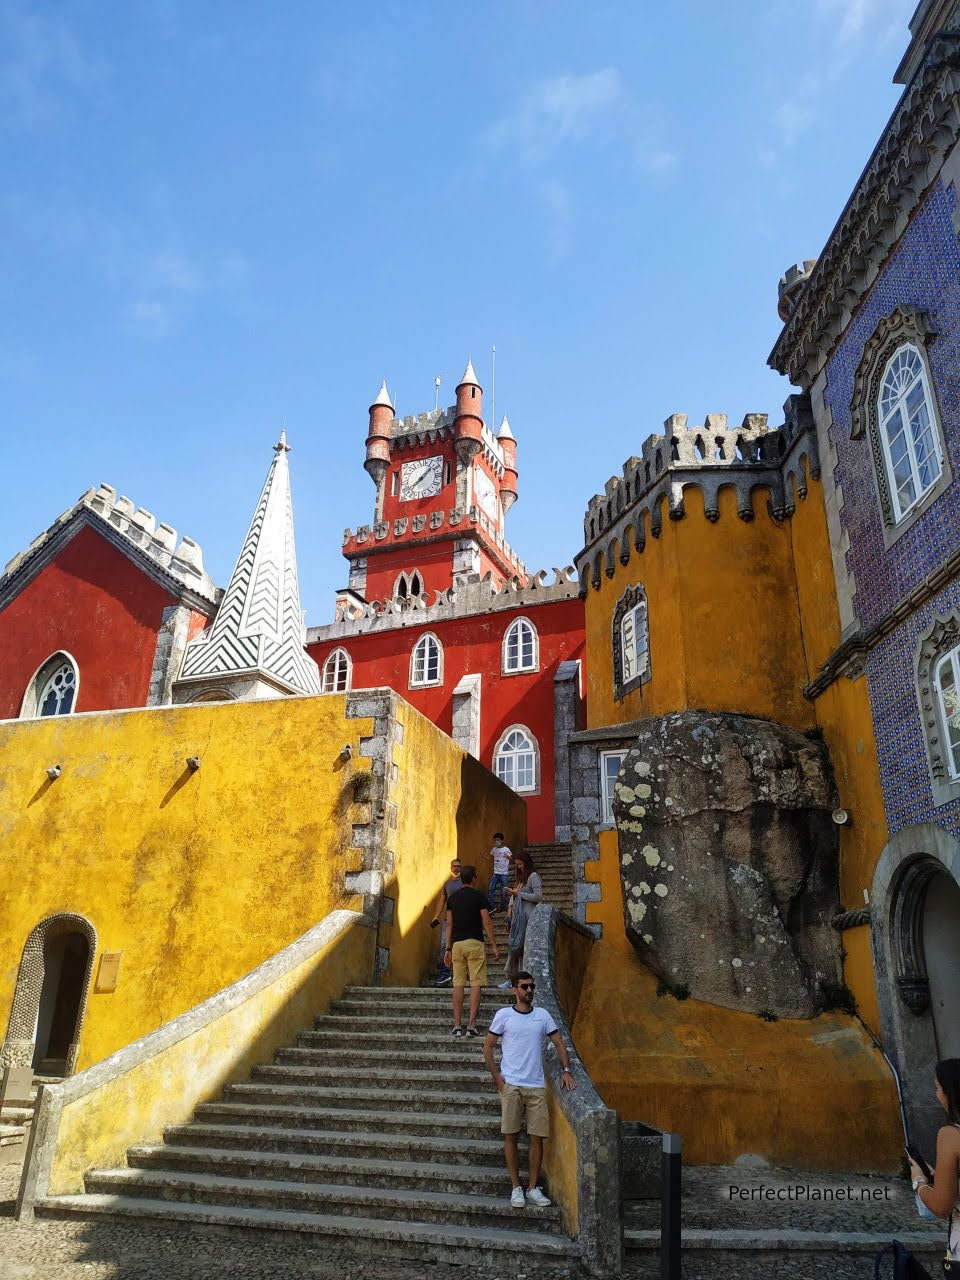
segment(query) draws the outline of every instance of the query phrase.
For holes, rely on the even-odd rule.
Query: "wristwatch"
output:
[[[920,1187],[930,1185],[928,1180],[922,1176],[913,1180],[912,1187],[915,1193],[918,1193]]]
[[[562,1069],[562,1074],[572,1074],[572,1070],[568,1067]]]

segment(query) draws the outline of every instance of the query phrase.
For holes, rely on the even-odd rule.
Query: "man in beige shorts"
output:
[[[475,887],[476,867],[466,864],[460,871],[462,887],[447,898],[446,932],[448,943],[444,963],[452,966],[453,1037],[478,1037],[476,1021],[479,1010],[482,988],[487,981],[485,934],[492,946],[494,958],[499,959],[486,896]],[[470,1001],[469,1022],[465,1033],[461,1024],[465,985],[470,984]]]
[[[501,1108],[501,1131],[504,1137],[505,1162],[512,1182],[511,1205],[520,1208],[527,1204],[539,1207],[549,1206],[551,1202],[538,1186],[544,1140],[550,1136],[549,1116],[543,1067],[544,1042],[548,1039],[554,1044],[563,1069],[562,1086],[566,1091],[576,1088],[567,1051],[552,1016],[544,1009],[533,1007],[535,984],[530,972],[521,971],[514,982],[515,1006],[497,1009],[484,1043],[484,1059],[500,1094]],[[529,1184],[525,1195],[520,1181],[518,1138],[524,1119],[529,1141]],[[493,1054],[499,1039],[501,1046],[501,1062],[498,1070]]]

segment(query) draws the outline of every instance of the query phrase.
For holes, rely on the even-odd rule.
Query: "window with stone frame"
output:
[[[61,651],[53,655],[43,663],[32,679],[25,694],[21,711],[21,718],[47,717],[70,714],[75,708],[79,682],[79,671],[71,656]]]
[[[612,649],[613,653],[614,697],[620,699],[650,678],[649,640],[646,596],[643,584],[634,584],[626,589],[615,607],[612,623]]]
[[[352,671],[352,663],[346,650],[342,648],[337,648],[329,654],[323,665],[321,680],[321,691],[325,693],[344,692],[349,690]]]
[[[852,438],[866,437],[870,444],[886,540],[889,545],[943,491],[950,479],[926,346],[936,337],[925,313],[911,306],[901,306],[882,319],[866,345],[855,376],[851,413]]]
[[[931,783],[934,804],[938,806],[960,798],[960,608],[947,615],[937,618],[920,639],[917,654],[917,693],[921,716],[925,732]]]
[[[443,651],[439,640],[431,633],[425,633],[417,641],[412,652],[409,683],[410,687],[427,687],[441,684],[443,676]]]
[[[536,740],[528,728],[522,725],[513,725],[503,734],[494,751],[493,764],[496,775],[509,787],[519,794],[538,792],[540,785],[540,765],[539,750]]]
[[[502,674],[510,674],[537,671],[539,667],[538,636],[535,626],[527,619],[522,617],[514,620],[507,629],[504,635],[502,654]]]
[[[614,787],[625,757],[627,753],[623,750],[616,751],[601,751],[599,758],[600,784],[600,819],[602,824],[610,824],[614,822],[613,804],[614,794]]]

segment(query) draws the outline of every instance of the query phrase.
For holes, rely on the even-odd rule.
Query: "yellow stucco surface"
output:
[[[159,1052],[152,1053],[114,1079],[66,1103],[62,1109],[48,1191],[53,1194],[82,1191],[84,1170],[122,1165],[129,1145],[159,1141],[165,1126],[190,1122],[197,1104],[217,1098],[226,1084],[248,1078],[251,1067],[271,1060],[276,1049],[291,1043],[296,1033],[308,1026],[348,985],[367,981],[373,958],[375,931],[363,923],[349,925],[333,940],[236,1005]]]

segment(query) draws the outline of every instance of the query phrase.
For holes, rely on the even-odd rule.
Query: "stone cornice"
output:
[[[960,134],[960,35],[942,34],[933,39],[923,65],[902,96],[805,285],[769,357],[769,364],[796,384],[809,388],[871,285],[900,235]]]
[[[490,573],[480,579],[473,577],[443,592],[435,592],[432,603],[426,593],[419,597],[366,602],[361,616],[307,629],[307,645],[346,640],[362,635],[412,628],[425,628],[462,618],[511,610],[527,610],[568,601],[578,597],[578,583],[571,565],[554,571],[554,582],[547,584],[547,571],[542,570],[531,576],[526,587],[507,580],[499,590]]]
[[[348,528],[343,531],[342,554],[349,560],[361,559],[381,550],[394,550],[397,546],[412,547],[453,538],[476,538],[508,576],[526,576],[526,566],[494,524],[478,506],[473,505],[466,512],[456,508],[448,511],[440,510],[358,526],[355,530]]]
[[[960,551],[955,551],[943,564],[903,598],[888,613],[869,629],[857,631],[845,638],[821,667],[817,677],[804,688],[803,695],[812,702],[843,674],[853,680],[864,674],[867,656],[878,644],[907,618],[960,574]]]
[[[142,509],[135,510],[129,498],[116,498],[116,491],[106,484],[96,490],[90,489],[24,550],[9,561],[0,580],[0,610],[24,589],[84,527],[90,527],[129,559],[150,578],[183,603],[209,617],[214,613],[222,593],[203,568],[200,546],[185,536],[178,546],[176,531],[165,524],[157,525],[153,516]]]

